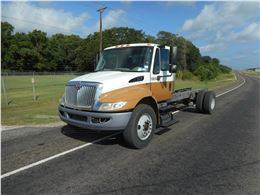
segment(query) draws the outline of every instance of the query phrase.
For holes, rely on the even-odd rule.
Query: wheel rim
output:
[[[153,125],[151,116],[148,114],[143,114],[139,119],[138,123],[137,124],[137,134],[139,138],[139,139],[144,140],[146,140],[150,135],[152,131],[152,125]]]
[[[213,98],[211,102],[210,108],[212,109],[210,110],[213,110],[215,106],[215,98]]]

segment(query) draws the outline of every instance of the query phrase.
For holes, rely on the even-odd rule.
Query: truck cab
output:
[[[129,145],[140,149],[149,143],[156,128],[163,123],[160,107],[173,99],[173,92],[176,66],[173,63],[176,56],[176,48],[167,46],[162,46],[157,44],[143,43],[137,44],[126,44],[105,48],[101,55],[94,72],[86,74],[69,81],[66,86],[64,95],[61,100],[59,107],[59,113],[61,120],[71,125],[86,129],[99,130],[113,130],[115,131],[122,130],[124,138]]]

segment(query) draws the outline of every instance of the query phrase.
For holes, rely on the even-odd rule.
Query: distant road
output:
[[[245,77],[245,84],[234,90],[217,98],[217,108],[213,115],[195,113],[192,109],[179,112],[175,115],[179,122],[160,135],[155,135],[151,143],[147,148],[140,150],[128,149],[121,140],[115,136],[104,139],[109,133],[84,132],[84,130],[72,129],[67,126],[63,127],[41,128],[21,128],[2,132],[2,175],[28,165],[33,165],[23,170],[2,178],[2,194],[52,194],[56,193],[71,194],[91,194],[95,193],[114,194],[222,194],[260,194],[260,90],[260,80],[256,78]],[[37,166],[31,164],[80,146],[87,145],[82,148],[66,154],[57,156]],[[101,138],[101,142],[91,144],[86,144]]]

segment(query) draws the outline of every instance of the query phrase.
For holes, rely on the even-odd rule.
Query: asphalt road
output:
[[[179,122],[160,134],[155,135],[150,145],[144,149],[140,150],[131,149],[125,146],[120,137],[115,136],[64,155],[3,178],[1,182],[3,194],[54,194],[58,193],[69,194],[91,194],[95,193],[114,194],[238,194],[260,194],[260,86],[260,79],[245,77],[246,83],[241,87],[231,92],[217,98],[217,107],[214,115],[208,115],[197,113],[191,108],[180,112],[175,115]],[[64,127],[42,128],[21,128],[2,132],[2,175],[9,172],[51,156],[112,134],[106,133],[85,132],[79,129],[73,129],[65,125]]]

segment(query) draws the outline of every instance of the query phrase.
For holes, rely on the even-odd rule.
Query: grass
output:
[[[77,76],[72,75],[49,75],[47,76],[35,76],[36,86],[36,91],[37,101],[33,101],[33,94],[32,89],[31,76],[12,76],[2,77],[5,83],[9,105],[6,105],[5,97],[2,90],[1,100],[2,112],[2,125],[13,125],[36,124],[46,124],[56,122],[60,120],[57,116],[57,108],[59,100],[64,92],[64,88],[67,81]]]
[[[211,90],[215,90],[222,87],[226,86],[235,81],[235,77],[234,73],[229,73],[231,74],[222,74],[218,76],[214,79],[209,81],[200,81],[198,78],[194,77],[193,79],[189,80],[178,80],[177,78],[175,85],[175,89],[179,89],[189,87],[191,87],[195,89],[198,88],[206,88]]]
[[[246,75],[260,78],[260,72],[258,71],[259,72],[255,71],[243,71],[245,72],[241,72]]]
[[[64,92],[64,88],[67,81],[77,76],[73,75],[46,75],[44,76],[35,76],[36,85],[35,89],[36,89],[37,102],[33,100],[32,84],[31,82],[32,76],[10,76],[2,77],[2,81],[4,81],[8,103],[5,101],[5,97],[3,93],[3,87],[1,97],[2,125],[24,125],[47,124],[61,121],[58,117],[57,109],[59,100]],[[197,88],[204,88],[215,89],[224,85],[231,84],[229,83],[234,82],[234,74],[227,74],[225,75],[221,75],[214,80],[206,82],[202,82],[198,80],[176,80],[176,89],[188,87]]]

